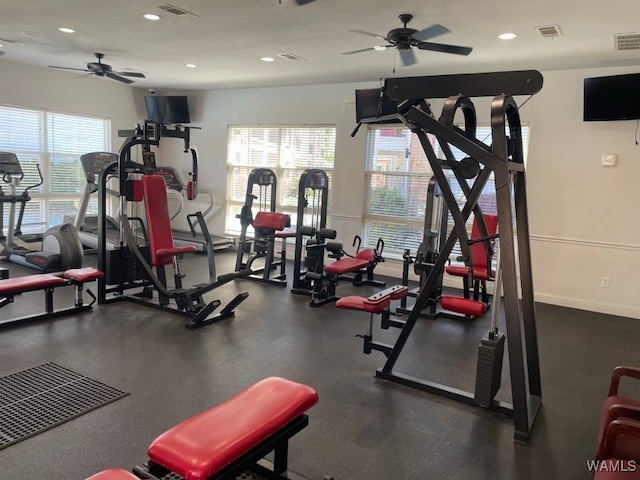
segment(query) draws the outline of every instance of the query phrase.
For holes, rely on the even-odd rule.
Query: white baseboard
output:
[[[585,299],[542,293],[537,293],[534,295],[536,301],[543,303],[565,307],[625,317],[640,319],[640,309],[632,306],[617,304],[594,302]]]

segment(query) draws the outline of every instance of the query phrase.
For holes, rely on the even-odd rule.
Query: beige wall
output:
[[[0,104],[46,109],[71,113],[101,116],[110,118],[112,122],[112,150],[117,151],[123,141],[117,137],[117,130],[132,128],[138,119],[143,117],[140,111],[136,111],[136,104],[134,100],[134,90],[129,86],[105,79],[83,76],[81,74],[62,72],[50,69],[33,67],[0,59]]]

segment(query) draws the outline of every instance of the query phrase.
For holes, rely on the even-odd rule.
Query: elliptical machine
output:
[[[34,251],[15,244],[16,232],[20,232],[26,204],[31,198],[27,191],[40,185],[44,181],[39,166],[37,166],[40,182],[25,188],[21,194],[17,195],[17,189],[24,177],[24,173],[17,157],[14,153],[0,152],[0,173],[3,182],[10,186],[8,195],[0,186],[0,229],[4,222],[4,203],[10,203],[7,235],[2,242],[2,250],[0,257],[5,260],[18,264],[43,271],[48,272],[82,267],[83,259],[83,249],[76,230],[72,225],[67,223],[50,228],[44,233],[42,241],[42,251]],[[15,220],[16,203],[20,204],[17,223]]]

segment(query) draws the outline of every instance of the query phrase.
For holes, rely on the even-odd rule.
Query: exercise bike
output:
[[[3,182],[9,186],[9,193],[5,193],[0,185],[0,229],[4,224],[4,204],[9,203],[9,212],[7,236],[2,236],[0,258],[21,265],[47,272],[63,270],[82,267],[83,259],[83,250],[76,229],[70,224],[62,224],[49,229],[43,234],[41,251],[34,251],[16,244],[17,232],[20,233],[26,205],[31,199],[28,190],[43,184],[43,179],[39,164],[37,167],[39,183],[26,187],[19,196],[16,191],[24,177],[24,173],[17,157],[14,153],[0,152],[0,173]],[[15,219],[16,207],[20,203],[17,223]]]

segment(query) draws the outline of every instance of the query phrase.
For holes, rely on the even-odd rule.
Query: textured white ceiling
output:
[[[2,42],[0,62],[13,61],[40,66],[54,65],[83,68],[93,59],[93,52],[102,52],[114,70],[132,69],[146,73],[147,79],[136,80],[135,86],[174,89],[200,89],[315,84],[373,80],[393,76],[394,50],[370,51],[355,55],[341,55],[347,51],[370,47],[380,43],[376,38],[349,31],[357,29],[384,35],[392,28],[400,27],[399,13],[412,13],[415,19],[409,26],[419,30],[435,23],[442,24],[452,31],[432,41],[475,47],[468,57],[416,50],[419,64],[403,68],[397,60],[396,76],[406,76],[513,69],[534,69],[543,70],[609,66],[640,65],[640,50],[620,52],[614,50],[613,34],[640,31],[640,2],[636,0],[464,0],[436,2],[421,0],[316,0],[308,5],[296,6],[292,0],[170,0],[173,4],[198,15],[176,16],[156,8],[164,2],[151,0],[0,0],[0,38],[12,40],[19,43]],[[551,39],[542,38],[534,27],[558,24],[564,36]],[[298,63],[276,57],[279,53],[292,53],[305,58],[306,62]],[[508,30],[521,34],[515,41],[500,41],[495,37]],[[148,12],[161,14],[164,20],[153,22],[143,19],[141,15]],[[57,30],[61,25],[75,29],[76,34],[65,34]],[[275,56],[276,62],[266,63],[259,60],[264,56]],[[199,68],[187,69],[184,63],[195,63]],[[80,72],[69,72],[69,78],[77,77]]]

